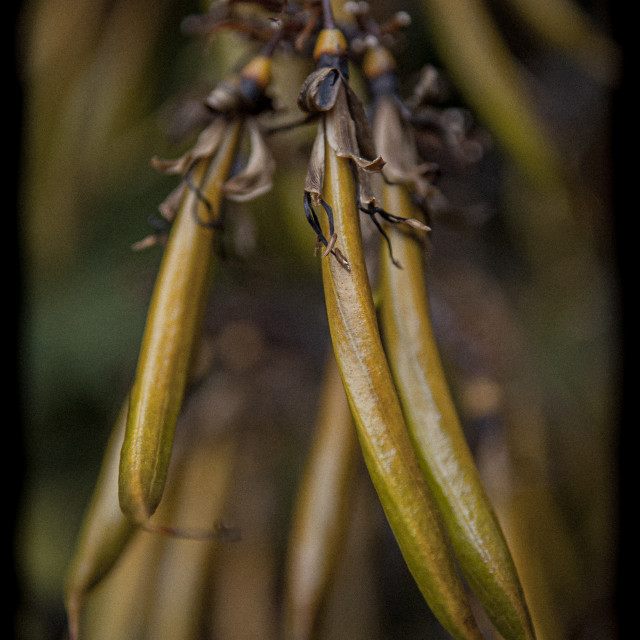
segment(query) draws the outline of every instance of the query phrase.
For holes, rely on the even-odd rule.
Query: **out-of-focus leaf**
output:
[[[327,363],[317,422],[311,449],[302,479],[288,547],[286,597],[286,637],[297,640],[311,639],[318,624],[345,542],[351,512],[355,463],[358,446],[355,428],[335,359],[331,353]]]
[[[500,144],[535,183],[555,190],[562,187],[566,176],[558,151],[542,118],[536,111],[533,100],[517,62],[507,47],[483,0],[459,0],[453,3],[446,0],[420,0],[426,20],[426,27],[431,36],[448,73],[477,116],[488,128]]]

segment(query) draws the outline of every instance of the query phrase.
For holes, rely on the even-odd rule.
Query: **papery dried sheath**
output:
[[[385,162],[375,151],[372,132],[361,101],[343,77],[338,69],[330,67],[317,69],[308,76],[299,94],[298,105],[302,110],[312,114],[323,114],[322,123],[318,130],[317,141],[314,148],[305,186],[305,190],[314,196],[314,203],[318,204],[322,196],[323,174],[323,139],[325,138],[338,156],[350,159],[354,164],[361,203],[365,205],[376,201],[370,182],[369,174],[380,172]]]
[[[275,161],[255,119],[250,117],[245,124],[250,136],[251,152],[247,164],[242,171],[224,183],[224,194],[227,199],[238,202],[244,202],[255,198],[269,191],[273,185],[273,176],[275,169]]]

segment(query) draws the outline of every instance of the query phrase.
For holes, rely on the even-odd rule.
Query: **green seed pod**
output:
[[[369,473],[408,567],[433,613],[455,639],[478,639],[483,638],[476,624],[451,552],[439,511],[420,469],[412,446],[378,331],[376,314],[364,260],[353,176],[349,159],[338,157],[330,145],[325,144],[325,186],[323,196],[332,208],[336,232],[341,241],[341,249],[351,268],[346,270],[340,262],[329,257],[322,260],[322,272],[329,323],[334,349]]]
[[[534,634],[518,576],[500,526],[487,496],[464,435],[444,376],[436,343],[432,330],[423,268],[422,247],[411,235],[390,230],[395,255],[405,268],[397,270],[383,250],[380,289],[381,324],[383,339],[409,431],[423,472],[438,504],[462,572],[498,630],[508,640],[533,638]],[[414,207],[405,188],[399,185],[384,184],[383,189],[384,206],[393,212],[415,215]]]
[[[234,158],[242,124],[241,118],[229,121],[220,145],[212,159],[197,162],[190,178],[201,190],[186,189],[181,206],[172,228],[155,286],[145,329],[135,380],[133,384],[125,438],[120,461],[119,498],[123,512],[145,526],[160,502],[165,483],[177,419],[183,400],[189,364],[200,329],[211,277],[214,247],[213,240],[214,229],[197,221],[217,216],[223,194],[223,186]],[[203,196],[211,209],[205,210]],[[202,210],[195,218],[192,213]]]
[[[109,440],[96,486],[84,519],[75,554],[66,578],[65,604],[67,611],[70,639],[74,640],[78,637],[79,619],[84,602],[89,592],[112,568],[122,553],[136,528],[135,523],[125,516],[120,509],[117,492],[120,451],[123,442],[129,403],[127,399],[120,411],[119,415]]]

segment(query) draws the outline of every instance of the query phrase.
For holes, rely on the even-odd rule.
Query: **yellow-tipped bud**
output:
[[[370,80],[385,74],[396,71],[396,61],[386,47],[380,46],[376,46],[367,49],[363,62],[363,70],[366,78]]]
[[[245,65],[240,74],[242,78],[253,80],[260,89],[264,90],[268,87],[272,80],[273,75],[272,62],[271,57],[262,55],[260,55],[253,58],[250,62]]]
[[[319,34],[315,46],[313,55],[315,62],[323,55],[334,55],[339,56],[345,54],[348,48],[346,40],[342,32],[339,29],[334,28],[330,29],[323,29]]]

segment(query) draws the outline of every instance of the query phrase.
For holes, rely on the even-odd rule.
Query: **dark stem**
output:
[[[324,25],[324,29],[335,29],[335,23],[332,9],[330,0],[322,0],[322,5]]]
[[[271,57],[273,54],[278,44],[282,38],[285,31],[281,28],[275,32],[269,40],[264,46],[262,51],[262,55],[266,57]]]

